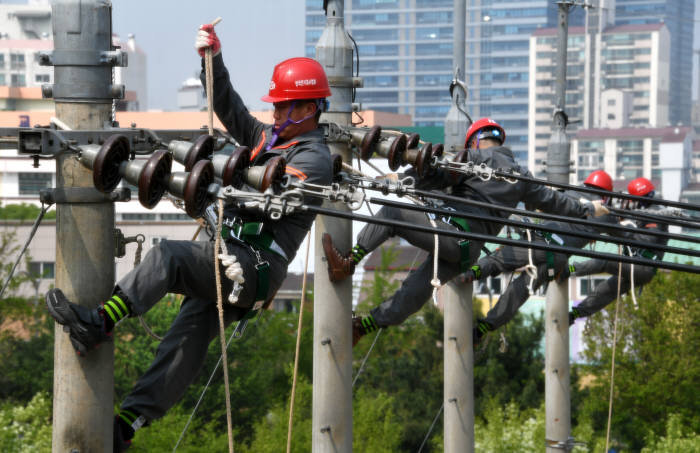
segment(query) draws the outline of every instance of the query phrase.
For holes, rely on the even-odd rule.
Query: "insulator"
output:
[[[407,139],[405,135],[401,134],[387,137],[383,135],[375,147],[377,154],[387,158],[389,163],[389,167],[392,171],[396,171],[401,165],[403,161],[403,156],[405,152]]]
[[[172,161],[172,155],[163,150],[157,150],[146,160],[134,160],[122,163],[120,167],[120,174],[130,183],[138,187],[138,195],[140,203],[145,207],[150,209],[156,206],[164,194],[167,188],[167,182],[171,173]]]
[[[215,176],[221,180],[224,187],[229,186],[236,188],[240,188],[244,183],[244,170],[249,167],[251,154],[250,147],[242,146],[235,149],[230,155],[220,154],[215,155],[212,160]]]
[[[404,155],[405,163],[411,164],[416,170],[419,176],[422,177],[426,176],[431,168],[432,164],[432,159],[434,155],[432,143],[427,142],[420,148],[411,148],[407,149]]]
[[[444,145],[440,143],[433,145],[433,156],[439,158],[443,157],[444,151]]]
[[[102,145],[86,145],[80,146],[81,151],[79,161],[86,167],[93,171],[93,180],[95,188],[100,191],[106,193],[110,192],[115,189],[121,180],[122,176],[120,172],[120,167],[122,163],[128,161],[130,153],[130,143],[127,137],[123,135],[112,135],[106,139]]]
[[[462,149],[455,154],[453,158],[453,162],[462,163],[464,163],[468,161],[468,150],[466,149]]]
[[[208,190],[211,183],[214,182],[214,168],[212,162],[208,160],[201,160],[194,164],[191,172],[173,172],[168,179],[167,186],[168,191],[175,196],[184,200],[185,210],[188,215],[193,218],[200,218],[207,206],[210,202],[208,194]]]
[[[191,171],[195,163],[200,160],[211,159],[214,151],[215,139],[213,136],[205,134],[199,136],[195,142],[182,141],[174,140],[168,143],[168,150],[172,153],[174,160],[184,165],[186,171]]]
[[[243,171],[245,174],[244,179],[247,184],[261,192],[272,186],[276,190],[281,185],[286,169],[286,160],[280,156],[275,156],[263,165],[249,167]]]
[[[420,135],[416,133],[410,133],[407,138],[407,143],[406,145],[407,149],[416,148],[417,148],[420,143]]]
[[[369,159],[374,152],[374,148],[381,136],[381,127],[377,125],[370,128],[347,128],[351,135],[351,144],[359,148],[360,155],[363,160]]]

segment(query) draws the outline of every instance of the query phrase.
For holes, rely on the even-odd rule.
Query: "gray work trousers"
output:
[[[494,329],[506,324],[516,315],[519,309],[527,300],[530,296],[528,288],[531,278],[526,272],[522,272],[519,276],[510,282],[495,305],[489,310],[485,319]],[[477,263],[480,267],[482,279],[491,276],[495,276],[505,272],[511,272],[529,264],[528,248],[506,246],[498,249],[492,254],[481,259]],[[543,250],[532,250],[532,262],[537,268],[537,277],[534,281],[532,287],[533,291],[537,290],[540,286],[550,280],[549,269],[547,262],[547,252]],[[558,253],[552,253],[554,264],[553,268],[555,277],[567,266],[568,256]],[[533,241],[540,243],[545,242],[542,238],[533,234]]]
[[[122,403],[121,408],[135,411],[150,421],[160,418],[180,399],[201,370],[209,343],[219,335],[219,328],[213,252],[214,242],[162,241],[148,252],[142,263],[118,282],[117,287],[127,298],[132,307],[133,316],[143,314],[168,293],[184,294],[185,298],[180,311],[157,349],[155,359]],[[235,254],[242,267],[245,280],[239,299],[240,307],[229,304],[226,300],[232,289],[232,282],[226,278],[219,260],[224,304],[224,320],[226,325],[243,317],[254,302],[257,288],[256,259],[250,249],[243,244],[227,243],[229,254]],[[262,252],[262,257],[270,263],[268,298],[275,294],[286,275],[287,267],[286,262],[272,253]]]
[[[575,276],[583,276],[604,273],[612,274],[611,277],[597,285],[591,294],[580,303],[576,307],[581,317],[587,317],[601,310],[617,298],[618,290],[618,283],[619,263],[612,261],[597,259],[591,259],[575,265]],[[639,288],[651,281],[656,273],[656,268],[648,266],[634,265],[634,280],[635,288]],[[631,270],[631,264],[622,263],[622,277],[620,280],[620,295],[625,294],[630,290],[631,284],[630,274]]]
[[[394,295],[370,312],[376,323],[381,327],[400,324],[411,315],[419,310],[429,300],[433,288],[430,283],[433,277],[434,235],[404,228],[367,224],[359,234],[358,244],[369,251],[376,249],[390,237],[396,235],[406,239],[409,243],[430,253],[424,262],[415,270],[411,272]],[[438,277],[443,284],[460,274],[461,249],[458,238],[446,236],[439,236]],[[382,207],[374,216],[404,221],[414,224],[431,226],[425,213],[388,207]],[[477,260],[483,243],[471,241],[469,266]],[[458,231],[457,227],[436,219],[437,226],[442,229]]]

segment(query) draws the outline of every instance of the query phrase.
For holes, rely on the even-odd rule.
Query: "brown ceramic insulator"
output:
[[[381,137],[381,127],[377,125],[370,128],[368,132],[364,136],[359,146],[360,150],[360,155],[361,159],[366,161],[371,158],[374,151],[375,146]]]
[[[184,190],[183,197],[185,205],[185,210],[188,215],[193,218],[197,218],[201,217],[209,202],[208,191],[209,186],[214,180],[214,171],[213,164],[208,160],[199,160],[194,166],[187,179]]]
[[[185,168],[185,171],[191,171],[196,163],[201,160],[211,160],[214,150],[215,140],[213,136],[205,134],[199,136],[190,150],[187,154],[184,162],[182,162]]]
[[[389,163],[389,167],[392,171],[396,171],[401,165],[403,161],[404,154],[406,150],[407,139],[406,135],[402,135],[395,137],[389,148],[388,152],[387,157]]]
[[[129,159],[130,151],[130,143],[127,137],[123,135],[112,135],[106,139],[96,156],[93,163],[93,180],[95,188],[100,191],[106,193],[110,192],[115,189],[121,180],[120,168],[121,164]]]
[[[443,156],[444,152],[444,145],[440,143],[433,145],[433,149],[432,150],[433,156],[439,158]]]
[[[223,172],[220,176],[222,180],[223,186],[232,186],[235,188],[240,188],[244,183],[245,169],[249,167],[250,162],[251,150],[247,146],[242,146],[235,149],[231,154],[224,167]]]
[[[265,165],[265,168],[260,187],[257,189],[263,192],[272,186],[276,190],[281,184],[286,171],[286,160],[280,156],[276,156],[268,161]]]
[[[341,155],[339,154],[335,154],[331,156],[332,162],[332,172],[334,179],[342,170],[343,160]]]
[[[412,133],[408,135],[407,140],[406,148],[409,149],[413,148],[417,148],[420,142],[420,135],[416,133]]]
[[[139,174],[138,183],[139,201],[145,207],[150,209],[157,205],[167,189],[167,181],[171,172],[172,162],[172,155],[164,150],[157,150],[150,157]]]

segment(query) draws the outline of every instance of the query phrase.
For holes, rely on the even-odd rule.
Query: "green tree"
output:
[[[700,364],[697,360],[697,352],[700,348],[700,308],[697,303],[700,292],[700,276],[676,272],[658,274],[650,284],[646,285],[635,306],[631,298],[625,297],[621,301],[618,329],[611,438],[635,452],[643,447],[645,433],[649,431],[655,436],[662,436],[669,425],[668,415],[673,413],[694,434],[700,429],[700,399],[696,396],[700,377]],[[593,376],[592,385],[585,389],[580,410],[582,415],[594,421],[594,430],[604,432],[607,420],[610,377],[611,351],[615,307],[613,303],[605,310],[592,317],[586,328],[586,357],[590,364],[584,370]]]
[[[51,396],[45,392],[39,392],[26,404],[15,404],[4,402],[0,405],[0,451],[16,453],[47,453],[51,451]]]
[[[20,204],[9,204],[4,206],[0,206],[0,220],[19,220],[23,223],[26,221],[34,221],[42,209],[32,204],[22,203]],[[49,211],[45,214],[44,219],[56,219],[56,209]]]

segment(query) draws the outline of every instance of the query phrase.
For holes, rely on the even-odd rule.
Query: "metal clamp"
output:
[[[564,441],[558,441],[549,439],[545,439],[545,445],[547,448],[551,448],[564,450],[568,452],[572,450],[576,446],[584,446],[588,445],[584,442],[576,441],[574,437],[569,437]]]
[[[279,220],[282,216],[291,214],[303,206],[303,194],[299,189],[288,190],[278,195],[273,192],[271,187],[263,193],[255,192],[249,192],[236,189],[230,186],[218,190],[217,197],[227,201],[236,203],[242,207],[248,209],[258,209],[274,220]]]
[[[126,244],[135,242],[138,244],[138,248],[141,249],[143,244],[145,240],[145,236],[142,234],[138,234],[134,236],[126,237],[123,234],[120,229],[116,228],[114,229],[115,251],[115,257],[120,258],[125,256],[126,252]],[[137,256],[139,263],[140,261],[140,256]],[[137,251],[137,255],[140,255],[140,251]]]
[[[401,196],[412,193],[415,188],[415,179],[410,176],[395,181],[386,178],[380,179],[375,179],[354,175],[349,176],[349,178],[359,183],[361,187],[374,190],[379,190],[385,195],[392,193],[398,196]]]
[[[331,202],[341,202],[347,205],[350,210],[356,210],[360,208],[365,198],[365,194],[352,184],[348,184],[342,185],[338,183],[333,183],[329,186],[306,183],[292,178],[288,175],[285,175],[282,187],[286,189],[292,188],[304,193],[323,198]]]

